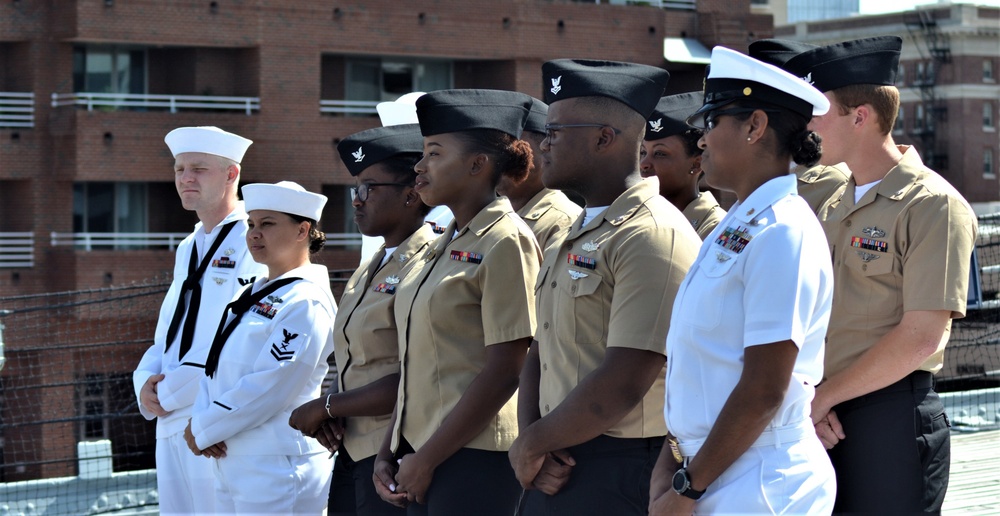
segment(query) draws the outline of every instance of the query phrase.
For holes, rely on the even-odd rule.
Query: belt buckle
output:
[[[672,436],[667,438],[667,442],[673,457],[678,464],[682,464],[684,460],[680,452],[678,442],[676,438]]]

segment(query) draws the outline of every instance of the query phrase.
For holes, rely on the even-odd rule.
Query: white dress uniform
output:
[[[699,255],[680,287],[673,309],[667,343],[667,379],[665,411],[666,425],[679,442],[681,454],[687,459],[696,455],[741,377],[745,347],[792,340],[799,349],[784,402],[757,441],[710,486],[695,507],[698,513],[723,513],[830,514],[836,489],[833,468],[810,420],[810,405],[823,372],[824,342],[832,303],[833,281],[831,260],[824,232],[807,203],[796,194],[796,176],[788,175],[769,180],[731,210],[702,245]]]
[[[276,290],[247,311],[222,348],[214,377],[203,376],[201,387],[191,418],[192,432],[200,449],[222,442],[227,446],[226,457],[213,460],[215,467],[216,511],[221,512],[287,514],[320,514],[326,507],[333,463],[327,451],[315,440],[290,427],[287,421],[295,408],[320,396],[322,382],[327,370],[327,358],[333,351],[332,329],[337,307],[329,286],[328,270],[325,266],[311,264],[290,271],[273,281],[286,278],[302,278]],[[267,279],[258,279],[250,288],[256,293],[272,282]],[[226,322],[234,317],[226,311]]]
[[[152,346],[146,351],[133,374],[134,387],[141,414],[149,421],[156,417],[141,404],[140,391],[150,376],[164,373],[165,379],[157,384],[157,393],[161,406],[172,413],[157,419],[156,438],[157,483],[161,514],[189,514],[197,512],[213,512],[214,495],[212,485],[213,475],[210,462],[204,458],[193,455],[184,440],[183,434],[204,373],[204,364],[224,307],[243,286],[266,274],[266,268],[252,260],[246,246],[247,218],[243,203],[239,202],[236,209],[207,234],[199,221],[193,233],[181,242],[177,250],[172,283],[161,306]],[[194,258],[200,263],[227,223],[236,223],[218,247],[201,280],[201,303],[197,314],[186,313],[186,317],[197,316],[191,348],[181,357],[179,343],[182,333],[178,331],[168,350],[167,334],[188,270],[191,253],[197,242],[198,255]]]

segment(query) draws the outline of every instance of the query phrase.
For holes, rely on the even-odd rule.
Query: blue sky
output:
[[[937,0],[860,0],[860,14],[875,14],[889,12],[895,12],[908,10],[917,5],[936,4]],[[974,1],[952,2],[955,3],[971,3],[983,5],[1000,6],[1000,0],[972,0]]]

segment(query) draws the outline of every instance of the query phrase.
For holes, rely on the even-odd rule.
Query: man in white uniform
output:
[[[203,377],[205,360],[225,306],[244,285],[266,275],[266,269],[252,260],[246,246],[247,214],[237,196],[241,160],[252,141],[214,127],[182,127],[170,132],[164,139],[175,158],[175,184],[184,208],[196,212],[200,220],[193,233],[183,240],[177,250],[172,283],[162,304],[152,346],[145,353],[132,377],[141,414],[148,419],[157,418],[156,445],[157,479],[161,514],[214,513],[213,474],[211,460],[191,454],[183,438],[183,433]]]

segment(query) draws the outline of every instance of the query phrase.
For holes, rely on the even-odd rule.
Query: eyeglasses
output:
[[[552,139],[556,131],[568,128],[600,127],[610,127],[616,134],[620,134],[621,131],[607,124],[589,123],[580,123],[576,124],[546,124],[544,126],[546,138]]]
[[[701,127],[706,134],[717,126],[717,118],[721,116],[734,116],[744,114],[748,114],[753,112],[759,110],[769,113],[775,113],[775,111],[773,110],[761,108],[734,108],[725,110],[711,111],[705,114],[703,119],[703,123]]]
[[[372,183],[361,183],[358,187],[350,189],[352,201],[357,200],[361,202],[366,202],[369,196],[369,192],[375,187],[380,186],[395,186],[406,187],[411,185],[407,183],[384,183],[374,182]]]

